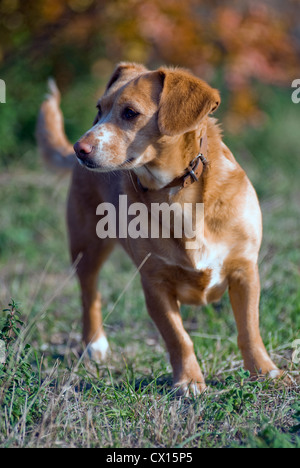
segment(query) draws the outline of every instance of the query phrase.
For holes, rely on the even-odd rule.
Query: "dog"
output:
[[[92,127],[72,146],[65,134],[62,114],[59,107],[60,95],[54,83],[50,83],[50,93],[41,107],[37,128],[38,145],[47,162],[63,171],[72,169],[73,173],[68,202],[67,219],[71,257],[74,263],[80,257],[77,270],[82,296],[83,320],[83,339],[93,359],[104,359],[109,347],[101,320],[101,298],[97,290],[98,272],[117,242],[121,244],[139,270],[148,312],[163,338],[172,364],[174,386],[182,394],[199,394],[206,389],[205,380],[196,358],[192,341],[184,328],[180,313],[180,303],[202,305],[219,300],[228,288],[238,332],[238,343],[246,369],[255,374],[277,377],[282,375],[267,353],[259,331],[259,313],[260,281],[257,261],[262,237],[262,218],[257,195],[247,176],[223,141],[219,124],[211,115],[220,105],[220,93],[186,69],[166,67],[151,71],[139,64],[123,62],[117,65],[97,106],[98,110]],[[151,238],[125,236],[100,238],[96,235],[97,207],[103,203],[110,203],[120,212],[120,197],[125,194],[130,204],[141,203],[150,211],[152,203],[162,203],[194,206],[201,202],[205,208],[201,227],[196,225],[193,248],[186,248],[186,238],[165,237]],[[189,211],[192,221],[197,224],[194,210]]]

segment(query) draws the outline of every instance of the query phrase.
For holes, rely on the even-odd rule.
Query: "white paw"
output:
[[[88,354],[91,360],[98,361],[103,361],[106,359],[109,349],[109,345],[107,339],[105,335],[103,335],[95,341],[89,344],[87,348]]]
[[[278,369],[274,369],[270,371],[269,370],[268,377],[270,377],[268,378],[275,379],[281,376],[282,372]]]
[[[181,383],[175,384],[176,394],[178,396],[188,397],[192,395],[195,397],[199,395],[207,390],[205,383],[195,382],[187,383],[183,382],[185,383]]]

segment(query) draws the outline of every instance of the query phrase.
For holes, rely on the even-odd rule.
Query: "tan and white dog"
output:
[[[99,270],[117,242],[114,238],[99,239],[96,234],[97,206],[103,202],[110,202],[119,210],[119,194],[126,194],[130,203],[141,202],[150,210],[152,203],[204,203],[204,236],[193,249],[185,249],[185,238],[122,238],[118,239],[137,267],[141,265],[140,274],[148,311],[165,341],[173,370],[174,384],[184,393],[190,391],[196,394],[205,390],[205,382],[194,352],[193,344],[183,325],[180,313],[180,304],[204,304],[219,300],[228,287],[238,331],[238,344],[244,360],[245,368],[251,372],[276,377],[281,374],[270,358],[262,341],[259,329],[259,308],[260,284],[257,261],[262,237],[261,213],[255,191],[246,175],[222,140],[216,120],[208,116],[220,105],[219,92],[184,69],[161,68],[153,72],[138,64],[121,63],[116,68],[108,83],[104,94],[97,104],[98,113],[93,125],[74,146],[77,160],[64,132],[59,93],[53,84],[51,93],[42,105],[37,130],[37,139],[43,155],[51,164],[64,169],[72,167],[73,173],[67,212],[70,246],[73,262],[82,254],[77,271],[82,293],[83,317],[83,338],[93,358],[104,358],[108,347],[101,320],[101,304],[97,286]]]

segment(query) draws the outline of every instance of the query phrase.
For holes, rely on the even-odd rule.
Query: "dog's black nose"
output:
[[[86,157],[91,156],[91,154],[93,150],[93,146],[92,146],[89,144],[82,141],[77,141],[74,146],[74,149],[76,154],[80,159],[84,159]]]

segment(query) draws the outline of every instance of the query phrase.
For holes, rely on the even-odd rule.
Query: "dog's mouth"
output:
[[[82,166],[88,169],[93,170],[98,169],[98,166],[94,161],[87,159],[84,160],[77,156],[77,159],[81,166]]]
[[[96,163],[93,159],[89,159],[87,158],[81,159],[77,154],[77,158],[81,166],[82,166],[90,170],[100,172],[109,172],[119,170],[130,169],[134,166],[133,163],[134,162],[136,158],[132,157],[127,159],[122,163],[118,165],[114,166],[101,166],[103,165]]]

